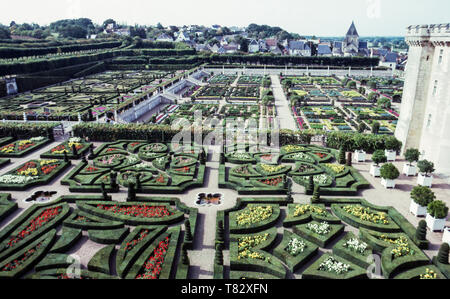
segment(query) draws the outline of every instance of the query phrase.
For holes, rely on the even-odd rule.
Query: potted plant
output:
[[[382,179],[382,185],[386,188],[395,188],[395,179],[397,179],[398,178],[400,174],[398,170],[392,163],[387,163],[389,164],[384,164],[380,169],[380,175]]]
[[[417,170],[416,166],[412,165],[413,162],[417,162],[419,159],[420,153],[418,149],[407,149],[405,153],[405,159],[410,163],[405,164],[403,168],[403,174],[405,174],[407,176],[414,176],[417,174]]]
[[[380,150],[378,150],[374,152],[372,156],[372,161],[375,163],[372,163],[370,170],[370,174],[375,177],[379,177],[380,175],[380,168],[379,164],[387,161],[384,151]]]
[[[445,226],[446,220],[448,213],[448,208],[444,202],[439,200],[432,202],[428,204],[427,209],[427,213],[426,220],[428,228],[432,231],[443,231]]]
[[[411,195],[410,211],[413,215],[418,216],[425,216],[427,212],[427,208],[428,204],[432,202],[436,197],[434,193],[430,188],[421,186],[415,186],[411,192],[410,197]]]
[[[450,245],[450,227],[445,227],[444,229],[443,240],[442,238],[443,243],[446,243]]]
[[[354,142],[357,149],[356,151],[355,149],[355,158],[356,162],[365,162],[366,158],[366,153],[363,149],[364,145],[364,137],[361,135],[360,135],[356,137]]]
[[[398,145],[398,141],[394,138],[396,137],[390,137],[385,140],[385,154],[387,158],[387,161],[392,162],[390,161],[395,161],[396,159],[397,152],[396,152]]]
[[[417,168],[418,166],[420,173],[419,171],[418,179],[417,183],[422,186],[432,187],[433,176],[430,175],[435,171],[434,167],[434,163],[427,160],[422,160],[417,163]]]

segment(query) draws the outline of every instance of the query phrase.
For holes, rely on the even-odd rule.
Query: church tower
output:
[[[359,36],[354,23],[352,20],[352,23],[347,33],[342,46],[343,47],[342,51],[343,49],[344,56],[354,56],[358,54],[359,50]]]

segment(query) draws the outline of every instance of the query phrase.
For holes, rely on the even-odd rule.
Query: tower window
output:
[[[440,65],[442,63],[444,50],[442,49],[441,48],[438,62]]]
[[[433,91],[433,95],[434,97],[437,93],[438,81],[436,80],[435,79]]]
[[[432,115],[430,114],[429,113],[427,124],[427,128],[429,128],[431,124]]]

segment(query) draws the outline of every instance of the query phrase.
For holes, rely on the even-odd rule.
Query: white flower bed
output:
[[[33,180],[37,178],[38,177],[29,176],[11,175],[2,175],[4,176],[0,176],[0,183],[9,184],[24,184]]]
[[[127,157],[126,162],[130,164],[135,163],[140,161],[141,160],[137,157],[139,156],[133,155],[131,155]]]
[[[353,238],[343,244],[343,246],[353,251],[358,253],[363,254],[367,248],[367,243],[357,240],[359,239]]]
[[[331,273],[342,274],[346,273],[349,271],[350,265],[342,263],[338,261],[334,258],[330,257],[320,264],[319,269],[320,271],[333,272]]]
[[[292,255],[296,255],[303,252],[305,249],[307,247],[305,242],[297,238],[294,237],[290,239],[287,248],[286,246],[286,251]]]
[[[313,223],[308,223],[306,228],[313,232],[320,235],[325,235],[331,232],[331,227],[327,222],[323,222],[319,224]]]
[[[73,137],[69,139],[68,142],[71,143],[81,143],[81,141],[82,141],[80,137]]]
[[[46,138],[44,137],[40,136],[42,137],[36,137],[30,138],[30,141],[35,142],[39,142],[44,140]]]
[[[145,163],[139,163],[141,164],[134,165],[133,168],[140,169],[144,169],[148,167],[149,166]]]

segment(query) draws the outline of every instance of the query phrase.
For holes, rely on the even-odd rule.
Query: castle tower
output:
[[[419,158],[429,160],[435,163],[436,172],[450,175],[450,56],[450,24],[442,24],[440,25],[431,25],[411,26],[407,28],[406,41],[409,46],[408,60],[405,72],[405,82],[400,115],[395,135],[403,144],[403,152],[409,148],[418,148],[423,155]]]

